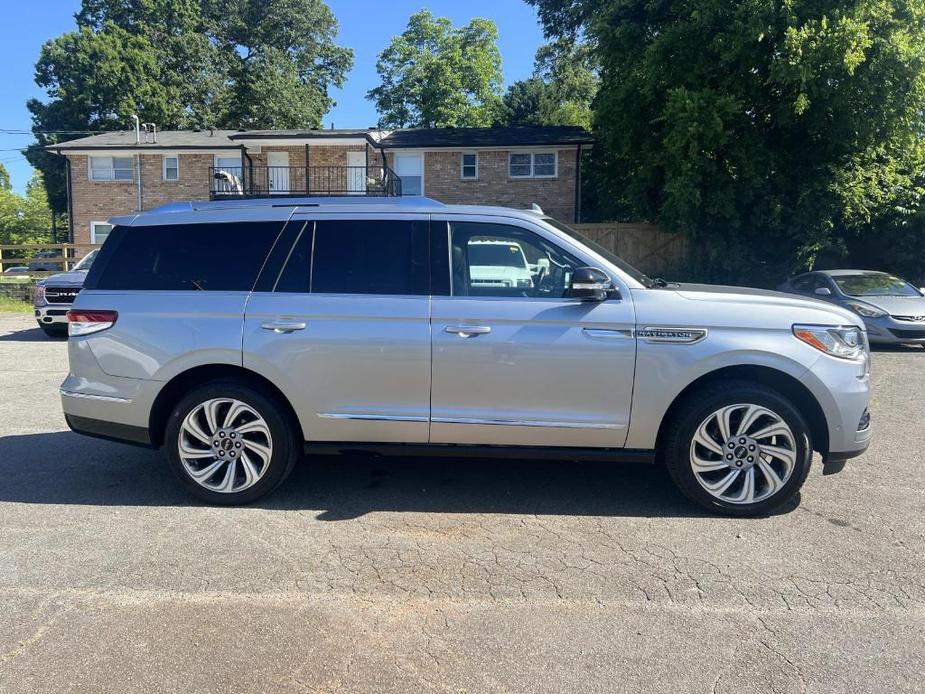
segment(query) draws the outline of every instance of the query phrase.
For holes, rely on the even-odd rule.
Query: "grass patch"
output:
[[[34,311],[31,303],[6,296],[0,295],[0,312],[9,312],[30,314]]]

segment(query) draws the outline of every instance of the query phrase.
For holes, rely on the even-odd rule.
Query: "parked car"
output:
[[[62,258],[62,253],[60,249],[50,250],[37,252],[33,257],[34,259],[29,261],[27,266],[30,271],[37,272],[41,272],[62,270],[62,261],[42,260],[47,259]]]
[[[898,277],[882,272],[844,269],[808,272],[793,278],[779,287],[781,291],[808,296],[833,303],[852,311],[864,321],[870,343],[912,343],[925,345],[925,295],[921,289]]]
[[[6,268],[3,273],[5,275],[21,275],[28,274],[29,270],[28,266],[12,266]]]
[[[519,243],[507,241],[474,239],[468,242],[470,277],[472,283],[487,287],[532,287],[532,275],[523,249]]]
[[[177,204],[112,221],[114,226],[68,315],[70,372],[60,389],[68,426],[78,432],[164,449],[185,488],[210,503],[250,503],[280,485],[304,452],[370,450],[378,453],[664,462],[676,484],[690,499],[711,510],[736,515],[762,514],[792,499],[808,474],[813,449],[821,454],[826,475],[866,449],[870,440],[868,348],[859,317],[835,305],[744,288],[672,284],[651,279],[567,226],[538,212],[441,204],[421,198],[312,198]],[[474,239],[520,248],[535,269],[528,285],[486,286],[477,280],[484,271]]]
[[[67,312],[83,285],[85,279],[99,251],[93,250],[77,263],[71,271],[55,274],[37,282],[33,300],[35,317],[39,325],[48,336],[65,337],[68,331]]]

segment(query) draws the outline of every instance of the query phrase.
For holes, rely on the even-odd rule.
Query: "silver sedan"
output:
[[[887,273],[872,271],[843,269],[810,272],[792,278],[779,287],[780,291],[808,296],[838,304],[858,314],[864,321],[870,342],[886,344],[912,343],[925,345],[925,295],[921,290],[905,280]]]

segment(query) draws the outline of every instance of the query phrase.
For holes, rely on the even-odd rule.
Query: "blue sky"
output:
[[[505,85],[531,74],[534,52],[544,41],[534,8],[519,0],[429,0],[391,0],[385,4],[359,0],[326,0],[340,22],[339,44],[353,48],[355,52],[355,65],[343,88],[332,93],[338,104],[323,120],[326,127],[333,121],[336,127],[366,127],[376,123],[376,111],[363,95],[378,83],[375,68],[376,57],[392,36],[403,31],[410,15],[427,5],[434,14],[450,17],[457,26],[476,16],[494,19],[499,29]],[[4,9],[5,20],[0,29],[0,51],[4,67],[0,82],[0,129],[29,129],[31,122],[24,104],[28,98],[43,95],[33,82],[33,68],[43,41],[74,28],[73,16],[80,4],[79,0],[44,0],[37,2],[11,2]],[[10,172],[15,189],[22,191],[32,174],[30,165],[14,149],[32,142],[31,136],[0,134],[0,160]]]

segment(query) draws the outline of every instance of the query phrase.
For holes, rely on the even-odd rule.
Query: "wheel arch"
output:
[[[149,417],[149,434],[152,444],[157,447],[163,445],[167,421],[172,410],[183,396],[192,389],[210,382],[221,380],[232,380],[254,387],[277,402],[302,441],[306,440],[301,425],[293,407],[282,391],[264,376],[243,367],[230,364],[211,364],[193,367],[174,376],[161,388],[152,405]]]
[[[735,365],[720,368],[702,375],[686,386],[674,399],[662,418],[656,438],[656,450],[661,451],[669,426],[679,409],[687,399],[703,388],[714,383],[724,381],[749,381],[762,384],[776,391],[791,401],[804,417],[809,427],[813,449],[826,456],[829,446],[829,438],[828,425],[823,409],[811,391],[796,378],[780,370],[771,367],[759,365]]]

